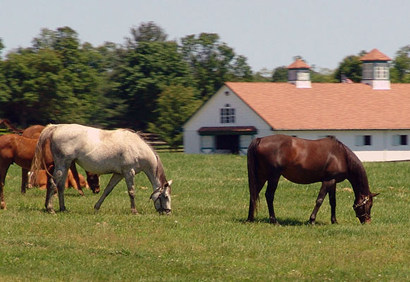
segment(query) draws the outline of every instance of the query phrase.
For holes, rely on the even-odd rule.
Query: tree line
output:
[[[157,133],[172,146],[177,146],[182,143],[181,127],[188,118],[227,81],[287,81],[287,70],[285,66],[276,67],[272,72],[253,72],[244,56],[236,54],[233,48],[223,42],[217,33],[205,33],[185,36],[178,41],[168,40],[168,36],[162,28],[152,21],[130,29],[130,34],[123,44],[107,42],[97,48],[88,43],[81,44],[77,32],[69,27],[62,27],[55,30],[43,29],[38,36],[33,39],[30,47],[15,50],[0,58],[0,118],[6,118],[22,128],[32,124],[65,123],[74,122],[108,128],[124,127],[139,130],[146,130]],[[313,66],[311,78],[313,82],[339,82],[342,74],[354,81],[360,81],[361,73],[360,54],[345,57],[336,70],[317,70]],[[402,48],[398,51],[391,65],[391,82],[410,82],[410,45]],[[0,54],[5,47],[0,37]]]

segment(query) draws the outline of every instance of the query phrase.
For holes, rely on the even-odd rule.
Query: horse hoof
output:
[[[131,213],[134,215],[138,215],[138,211],[135,209],[131,209]]]
[[[55,216],[56,213],[54,209],[47,209],[47,212],[50,214],[54,214]]]

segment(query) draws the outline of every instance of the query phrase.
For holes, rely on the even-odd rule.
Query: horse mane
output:
[[[165,173],[163,165],[161,160],[160,159],[159,155],[154,151],[156,159],[157,159],[157,166],[155,174],[158,179],[159,177],[161,184],[163,184],[167,182],[167,181],[165,177]]]
[[[344,151],[345,155],[348,173],[347,178],[351,183],[356,195],[360,193],[366,195],[370,194],[369,186],[368,181],[367,175],[364,167],[362,163],[355,153],[349,148],[341,142],[336,138],[332,136],[333,137],[329,137],[336,142],[340,148]]]

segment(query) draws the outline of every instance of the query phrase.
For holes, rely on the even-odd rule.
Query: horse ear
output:
[[[374,197],[375,197],[381,193],[372,193],[371,196]]]

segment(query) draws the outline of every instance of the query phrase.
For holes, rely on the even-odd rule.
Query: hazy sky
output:
[[[153,21],[164,29],[170,39],[178,40],[187,35],[205,32],[219,34],[222,40],[235,50],[236,54],[245,56],[255,72],[265,67],[269,69],[290,64],[295,56],[300,55],[311,65],[321,68],[335,69],[345,56],[358,54],[362,50],[369,51],[375,47],[392,58],[400,48],[410,44],[410,0],[404,0],[284,0],[280,1],[276,0],[0,0],[0,35],[6,47],[5,53],[19,47],[29,47],[33,38],[39,35],[42,28],[55,29],[64,26],[69,26],[77,32],[82,43],[89,42],[95,46],[100,45],[107,41],[123,44],[125,37],[130,36],[130,28],[139,26],[143,22]]]

